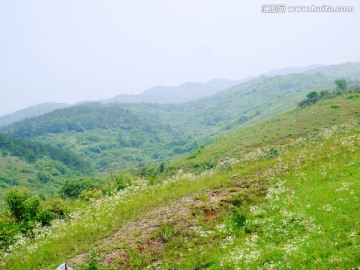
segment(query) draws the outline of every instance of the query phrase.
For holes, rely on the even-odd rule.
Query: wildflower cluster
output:
[[[213,235],[214,235],[215,232],[211,230],[203,230],[203,228],[199,226],[195,226],[193,227],[192,228],[192,229],[195,233],[201,237],[207,237]]]
[[[58,219],[51,222],[51,226],[45,227],[37,226],[33,231],[33,237],[28,237],[24,235],[18,235],[14,244],[9,247],[1,256],[5,258],[11,255],[15,252],[25,247],[29,253],[35,252],[35,251],[54,239],[65,239],[77,234],[79,230],[90,229],[94,231],[103,229],[100,226],[102,220],[108,220],[112,222],[109,226],[114,227],[119,220],[114,216],[114,210],[118,208],[131,197],[145,190],[151,189],[146,180],[138,180],[136,184],[118,192],[114,196],[104,197],[96,200],[92,198],[89,206],[77,212],[74,212],[69,215],[70,219],[66,221],[61,219]]]
[[[312,134],[307,137],[300,138],[282,146],[281,153],[286,154],[288,148],[295,147],[299,149],[296,156],[279,157],[277,163],[265,175],[271,184],[268,188],[267,193],[262,204],[250,206],[248,215],[244,225],[247,230],[254,232],[249,236],[243,242],[235,246],[229,245],[229,253],[222,259],[221,266],[236,269],[279,269],[292,267],[294,261],[300,264],[306,265],[308,258],[304,252],[309,240],[317,238],[324,234],[324,229],[317,222],[315,217],[304,211],[296,211],[296,193],[288,186],[287,181],[276,179],[280,175],[285,175],[292,172],[299,182],[309,181],[308,176],[302,169],[316,162],[319,154],[328,153],[321,159],[327,161],[321,168],[320,176],[326,179],[330,175],[339,175],[338,168],[331,163],[332,159],[337,157],[339,151],[345,155],[359,151],[360,145],[360,137],[358,133],[358,125],[356,121],[351,121],[346,124],[326,129],[317,134]],[[333,203],[325,203],[317,209],[329,215],[340,211],[336,205],[340,200],[343,205],[349,201],[349,196],[355,201],[359,201],[351,183],[342,182],[334,191],[339,193],[338,199]],[[358,243],[358,235],[355,229],[347,234],[348,240],[354,244]],[[263,152],[257,149],[256,154],[252,153],[250,157],[264,158]],[[338,255],[330,257],[331,262],[336,263],[340,261]],[[313,208],[312,204],[305,204],[305,209]],[[331,244],[338,246],[338,242],[334,240]],[[355,166],[356,162],[352,163],[347,166]],[[318,260],[315,264],[321,264]]]
[[[360,149],[360,138],[359,133],[353,131],[358,129],[356,121],[348,124],[327,129],[322,132],[293,140],[288,143],[276,147],[276,151],[272,150],[270,156],[268,147],[258,148],[251,152],[243,153],[241,157],[231,157],[219,162],[216,167],[198,174],[181,171],[160,183],[153,185],[142,179],[134,180],[133,184],[110,196],[98,198],[89,198],[89,206],[71,214],[69,220],[54,220],[48,228],[39,226],[34,229],[33,240],[18,234],[15,242],[0,258],[3,262],[8,257],[15,256],[21,252],[34,253],[42,249],[44,245],[59,242],[63,239],[69,239],[85,231],[90,234],[116,229],[123,220],[121,215],[117,215],[117,211],[122,208],[133,197],[140,194],[156,193],[160,189],[166,187],[172,187],[180,183],[194,183],[215,176],[217,173],[235,169],[245,163],[271,158],[276,158],[276,162],[261,175],[269,184],[266,195],[261,205],[253,205],[249,207],[244,224],[245,240],[239,244],[235,230],[228,224],[220,224],[212,230],[206,230],[201,227],[193,227],[195,234],[202,238],[211,237],[215,234],[221,234],[223,239],[219,246],[227,253],[221,261],[221,267],[240,269],[252,268],[261,269],[272,269],[289,268],[290,259],[305,263],[306,257],[303,253],[304,247],[309,239],[323,234],[323,229],[317,224],[317,220],[307,212],[312,206],[312,202],[306,203],[306,211],[296,211],[295,199],[298,194],[294,192],[287,180],[283,180],[289,174],[296,178],[296,181],[310,183],[314,180],[307,174],[302,169],[317,158],[321,151],[326,152],[328,156],[321,156],[329,162],[320,167],[319,178],[326,179],[336,169],[336,165],[330,162],[340,149],[346,154],[354,154]],[[341,200],[348,200],[346,196],[350,194],[357,200],[355,187],[350,183],[343,181],[333,191],[342,196],[330,203],[325,203],[316,209],[331,214],[339,208],[334,204]],[[348,241],[354,244],[358,243],[358,229],[354,227],[347,235]],[[336,262],[340,257],[333,256],[330,260]],[[291,148],[296,150],[296,157],[292,152],[288,155]]]
[[[133,184],[109,196],[99,198],[89,197],[89,205],[81,210],[69,214],[69,220],[56,219],[51,222],[51,226],[44,227],[38,226],[34,229],[33,237],[31,238],[21,234],[17,235],[13,244],[4,252],[0,254],[0,258],[6,258],[10,256],[16,256],[16,253],[21,252],[26,249],[30,254],[40,249],[45,245],[55,240],[68,239],[73,237],[85,230],[90,232],[94,232],[116,228],[122,221],[115,215],[116,211],[122,207],[127,201],[136,195],[144,192],[148,193],[155,192],[159,189],[166,186],[170,187],[182,182],[197,181],[216,174],[216,169],[210,169],[199,174],[185,173],[181,170],[173,176],[156,185],[149,185],[148,181],[141,179],[134,180]],[[104,228],[104,221],[108,222]]]
[[[239,159],[232,157],[231,158],[227,158],[221,161],[217,164],[216,169],[220,170],[225,171],[229,169],[231,170],[240,162]]]
[[[298,257],[301,258],[301,254],[299,247],[306,244],[306,240],[313,234],[322,234],[321,230],[316,224],[314,218],[292,211],[292,205],[295,194],[288,189],[284,180],[278,180],[268,188],[267,194],[262,205],[250,207],[250,214],[245,223],[245,228],[252,228],[257,232],[247,237],[245,241],[239,246],[234,247],[222,261],[222,266],[230,266],[238,269],[263,267],[270,262],[263,261],[265,257],[271,254],[277,253],[281,253],[281,263],[286,262],[288,258]],[[279,266],[277,261],[273,261],[269,263],[277,269]]]

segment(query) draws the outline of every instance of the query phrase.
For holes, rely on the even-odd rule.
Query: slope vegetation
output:
[[[351,93],[301,109],[297,109],[278,117],[279,121],[274,118],[238,133],[226,136],[207,148],[219,151],[221,159],[213,160],[213,167],[200,173],[185,173],[182,169],[171,177],[155,183],[133,178],[132,185],[110,196],[105,196],[89,202],[87,207],[76,210],[69,221],[53,223],[52,227],[37,232],[34,240],[21,239],[2,257],[2,266],[7,269],[52,269],[65,260],[79,269],[86,269],[90,267],[110,269],[277,269],[355,269],[360,263],[359,211],[360,143],[359,122],[360,97],[358,93]],[[272,134],[264,141],[253,137],[266,127]],[[309,116],[316,118],[316,127],[310,122],[297,129],[294,128]],[[196,159],[216,159],[206,153],[198,153]]]
[[[354,63],[348,63],[337,66],[324,67],[315,69],[308,73],[293,74],[271,77],[264,76],[235,86],[211,96],[191,102],[176,104],[152,104],[148,103],[130,104],[115,103],[111,104],[84,104],[52,112],[38,117],[25,120],[1,129],[17,137],[32,138],[70,149],[90,161],[97,171],[120,170],[131,167],[141,167],[157,162],[162,162],[176,156],[188,153],[202,145],[206,145],[222,135],[245,127],[296,107],[298,102],[310,91],[335,90],[334,80],[343,77],[347,79],[350,87],[353,81],[360,76],[360,64]]]
[[[119,105],[104,105],[97,103],[92,104],[86,104],[52,112],[39,117],[16,123],[6,128],[6,131],[17,137],[33,138],[39,141],[47,142],[60,147],[74,150],[83,157],[87,159],[97,169],[122,168],[126,167],[143,165],[152,161],[161,160],[180,153],[190,151],[196,147],[196,143],[188,142],[181,131],[175,130],[168,124],[163,123],[154,117],[150,117],[145,114],[136,114],[128,109],[124,109]]]
[[[299,107],[287,113],[275,116],[266,121],[255,124],[248,128],[245,128],[239,131],[220,138],[213,143],[197,151],[190,155],[179,160],[178,162],[183,167],[202,167],[212,160],[223,159],[232,154],[245,149],[257,147],[261,145],[270,145],[277,142],[291,140],[303,135],[317,133],[319,130],[360,117],[359,98],[359,93],[349,93],[341,97],[333,98],[323,101],[315,106],[303,108]]]
[[[13,186],[20,186],[27,187],[37,194],[48,195],[55,193],[62,184],[66,178],[90,174],[92,171],[90,165],[71,151],[67,151],[60,148],[42,143],[21,138],[15,138],[7,134],[0,134],[0,149],[1,153],[0,160],[0,199],[2,199],[5,190]]]

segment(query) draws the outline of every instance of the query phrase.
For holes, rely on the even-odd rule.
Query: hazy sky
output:
[[[138,93],[156,85],[175,85],[189,81],[203,82],[217,77],[233,79],[264,73],[273,69],[291,66],[305,66],[315,64],[333,64],[360,60],[360,1],[345,0],[341,1],[278,1],[202,0],[59,0],[0,0],[0,116],[28,106],[47,101],[72,103],[83,100],[93,100],[107,98],[124,93]],[[355,6],[355,13],[292,13],[270,14],[261,12],[262,4],[275,4]]]

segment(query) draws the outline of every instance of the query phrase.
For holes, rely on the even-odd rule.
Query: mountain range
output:
[[[222,78],[213,79],[205,83],[189,82],[181,84],[177,86],[155,86],[137,95],[128,95],[124,94],[98,101],[105,104],[114,103],[157,103],[161,104],[168,103],[182,103],[198,99],[209,96],[226,89],[258,78],[260,76],[252,76],[242,79],[236,80],[220,79]],[[52,103],[48,102],[32,106],[0,117],[0,127],[5,126],[24,119],[41,115],[57,109],[65,108],[73,105],[61,103]],[[290,67],[271,71],[262,75],[263,76],[275,76],[300,73],[316,69],[323,66],[319,65],[311,65],[313,66],[301,67]],[[76,103],[75,106],[89,101]]]
[[[1,131],[17,137],[26,138],[74,151],[91,164],[95,171],[99,172],[114,169],[122,169],[132,167],[141,167],[157,162],[162,162],[176,156],[188,153],[215,140],[221,135],[237,130],[293,108],[311,91],[334,91],[336,87],[334,81],[339,78],[345,78],[349,81],[349,85],[360,77],[360,64],[352,63],[340,64],[342,65],[316,68],[302,73],[273,76],[261,76],[241,83],[206,97],[183,103],[169,104],[147,103],[120,103],[116,102],[108,103],[103,102],[85,103],[57,110],[35,117],[23,120],[1,128]],[[150,90],[161,95],[160,90]],[[339,76],[335,75],[338,70]]]

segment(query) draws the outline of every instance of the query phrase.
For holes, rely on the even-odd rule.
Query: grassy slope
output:
[[[358,123],[349,130],[339,129],[330,135],[326,132],[316,139],[304,140],[299,143],[292,143],[283,148],[279,158],[279,162],[273,166],[269,167],[270,173],[264,177],[253,176],[257,181],[265,179],[269,185],[262,203],[242,203],[238,208],[241,214],[236,216],[243,217],[245,221],[233,224],[234,215],[224,221],[219,218],[213,220],[216,226],[206,223],[202,227],[205,236],[199,237],[202,245],[195,245],[191,251],[187,253],[182,245],[183,258],[178,259],[172,250],[168,249],[161,262],[164,270],[173,267],[180,268],[195,269],[195,267],[217,269],[290,269],[350,269],[359,265],[360,261],[359,213],[360,209],[359,203],[360,185],[358,180],[360,175],[359,160],[360,141]],[[235,167],[231,173],[243,176],[242,171]]]
[[[27,178],[36,178],[35,170],[33,166],[27,162],[16,157],[5,157],[1,156],[0,159],[0,198],[3,198],[4,194],[4,190],[5,190],[14,185],[18,185],[27,186]]]
[[[36,269],[41,267],[50,268],[78,254],[84,253],[84,259],[92,248],[96,248],[106,264],[106,256],[117,250],[118,257],[112,260],[113,267],[140,269],[152,264],[154,268],[168,269],[172,267],[186,269],[204,268],[221,269],[232,269],[245,266],[251,269],[262,267],[286,268],[292,266],[298,269],[327,269],[331,268],[346,269],[359,265],[360,261],[358,218],[360,210],[358,201],[360,192],[359,179],[360,142],[358,121],[351,126],[328,130],[318,135],[306,136],[300,139],[286,138],[289,134],[303,135],[308,131],[315,132],[319,129],[332,126],[344,123],[359,116],[356,112],[360,107],[359,94],[348,94],[342,97],[325,101],[305,109],[298,109],[255,126],[234,134],[226,137],[208,148],[209,153],[198,155],[198,163],[216,153],[219,158],[227,154],[239,161],[219,164],[214,172],[206,172],[200,176],[182,174],[157,186],[141,185],[122,192],[117,195],[94,202],[90,207],[79,212],[71,222],[55,226],[53,232],[46,238],[41,237],[33,244],[28,243],[27,250],[20,249],[3,260],[5,269]],[[176,203],[179,198],[192,195],[193,215],[186,217],[194,222],[190,226],[159,219],[154,226],[156,230],[147,239],[137,238],[142,232],[134,232],[136,244],[129,247],[125,239],[116,239],[116,243],[101,244],[101,239],[109,237],[130,221],[150,218],[152,210]],[[213,192],[222,192],[228,188],[236,192],[212,205]],[[157,240],[162,249],[160,253],[145,251],[144,246]],[[271,146],[279,150],[280,156],[272,159],[265,150]],[[248,147],[245,152],[236,151],[240,145],[246,143]],[[262,134],[267,134],[268,138],[262,141]],[[128,252],[121,258],[119,251]],[[200,202],[204,202],[201,207],[194,207]],[[214,215],[208,215],[209,208],[213,211]]]
[[[239,150],[258,146],[297,137],[304,134],[316,132],[323,128],[326,128],[360,116],[360,107],[359,109],[360,96],[358,93],[352,94],[346,94],[342,97],[326,100],[313,106],[304,108],[297,108],[289,112],[275,116],[263,122],[258,123],[239,131],[220,138],[216,141],[197,152],[195,152],[189,156],[181,159],[176,162],[182,167],[205,163],[211,160],[216,160],[225,156],[230,155]]]

